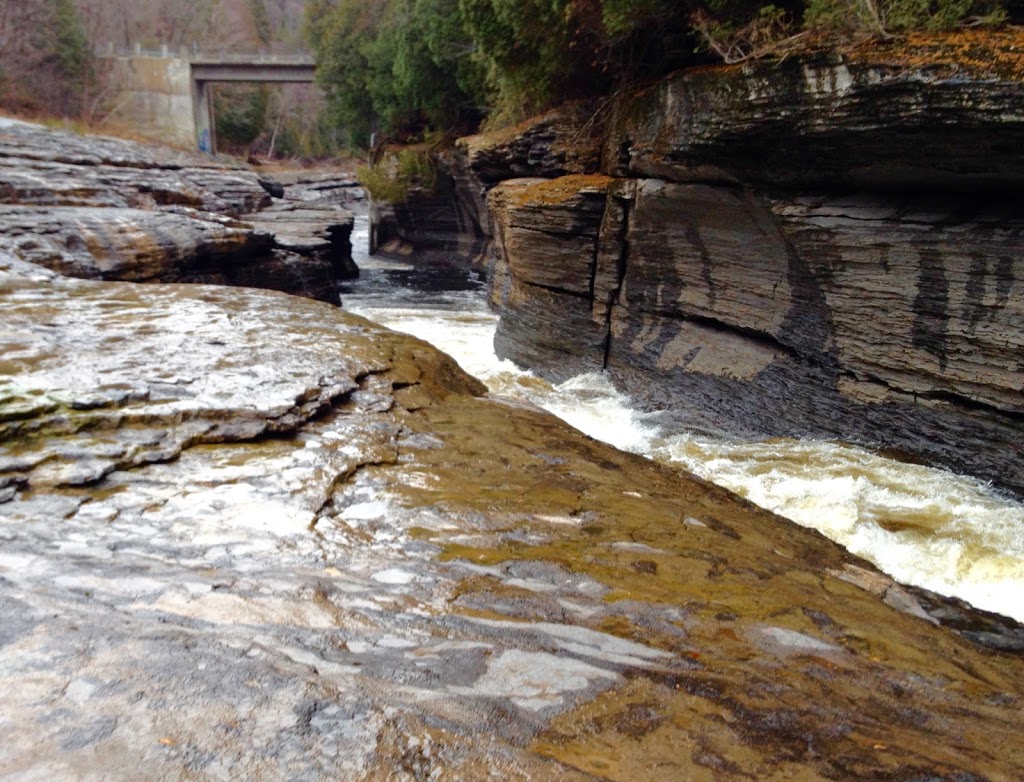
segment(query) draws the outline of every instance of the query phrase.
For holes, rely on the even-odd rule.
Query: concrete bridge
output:
[[[111,112],[105,122],[109,126],[129,129],[141,135],[185,147],[193,146],[212,155],[216,150],[216,132],[210,86],[216,83],[313,83],[316,65],[310,56],[303,55],[231,54],[208,54],[184,51],[172,55],[166,48],[158,52],[144,52],[139,49],[127,54],[112,53],[109,49],[98,53],[99,60],[108,65]]]

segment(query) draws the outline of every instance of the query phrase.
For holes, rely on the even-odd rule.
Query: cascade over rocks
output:
[[[297,182],[291,189],[249,171],[199,156],[122,140],[56,132],[30,125],[0,126],[0,247],[23,259],[72,276],[97,279],[163,282],[199,282],[264,287],[338,303],[337,280],[355,275],[349,240],[353,219],[321,182],[319,192]],[[302,211],[288,205],[294,199],[302,201]],[[272,199],[270,192],[283,194],[287,200]],[[269,206],[273,216],[261,216]]]
[[[385,779],[401,769],[414,778],[617,780],[713,778],[1014,779],[1024,777],[1024,628],[954,601],[899,585],[825,539],[686,474],[593,441],[544,412],[486,397],[481,385],[434,348],[320,302],[264,290],[73,280],[0,252],[0,686],[5,692],[0,767],[17,778],[160,780],[185,776],[276,780]]]
[[[502,315],[496,339],[497,352],[554,379],[602,368],[636,397],[697,431],[746,437],[811,435],[895,450],[1024,492],[1024,260],[1024,220],[1018,195],[1024,180],[1018,148],[1024,143],[1024,88],[1020,52],[1003,51],[990,68],[947,65],[941,58],[907,63],[868,48],[866,53],[791,56],[782,61],[684,71],[616,103],[604,135],[603,177],[570,175],[552,180],[508,179],[489,191],[494,238],[489,264],[492,298]]]

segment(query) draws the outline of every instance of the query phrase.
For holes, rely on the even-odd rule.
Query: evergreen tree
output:
[[[866,36],[896,31],[949,29],[971,17],[973,24],[999,20],[998,0],[668,0],[338,0],[310,0],[309,33],[320,63],[319,76],[335,115],[354,143],[365,144],[371,129],[398,136],[425,128],[446,129],[465,124],[485,101],[495,125],[517,120],[569,98],[601,95],[618,86],[629,86],[687,64],[720,58],[733,62],[768,52],[782,40],[804,28],[847,40],[851,34]]]

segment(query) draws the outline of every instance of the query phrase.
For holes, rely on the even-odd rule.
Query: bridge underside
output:
[[[210,85],[217,83],[314,83],[315,65],[307,62],[299,63],[277,62],[272,60],[255,62],[217,61],[191,61],[191,76],[197,145],[200,151],[212,154],[216,153],[216,131]]]

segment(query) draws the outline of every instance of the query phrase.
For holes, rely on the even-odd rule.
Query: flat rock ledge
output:
[[[0,254],[0,689],[0,768],[10,779],[282,779],[859,779],[1000,780],[1024,778],[1024,666],[1021,627],[893,582],[819,536],[682,473],[592,441],[543,412],[485,397],[482,386],[433,348],[316,301],[257,290],[73,280]]]
[[[294,176],[294,190],[248,169],[173,150],[118,139],[75,135],[32,126],[0,126],[0,247],[22,259],[71,276],[93,279],[163,282],[196,282],[262,287],[338,303],[337,281],[355,275],[349,240],[353,218],[336,200],[322,197],[332,186]],[[290,199],[309,200],[314,185],[321,196],[320,201],[306,205],[297,238],[295,222],[258,218],[263,209],[289,210]],[[343,176],[339,186],[351,184]]]

